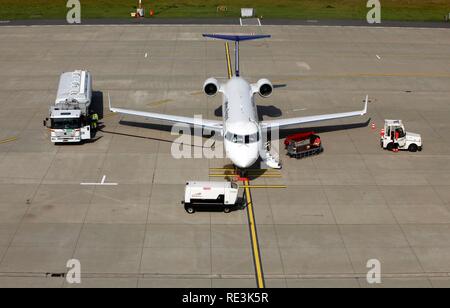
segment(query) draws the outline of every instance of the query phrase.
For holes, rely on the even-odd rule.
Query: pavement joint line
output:
[[[153,107],[159,106],[172,101],[172,99],[163,99],[155,101],[154,101],[147,104],[148,106]]]
[[[23,24],[14,24],[9,21],[0,24],[3,27],[14,27],[18,28],[37,27],[113,27],[166,27],[195,27],[214,26],[239,26],[239,24],[221,23],[203,23],[205,24],[174,23],[170,24],[162,23],[124,24],[117,23],[103,24],[75,24],[77,25],[69,24],[33,24],[29,25]],[[338,28],[343,27],[351,29],[405,29],[428,30],[432,29],[433,30],[449,31],[449,27],[445,24],[433,25],[427,27],[421,26],[411,26],[381,25],[335,25],[321,24],[306,22],[303,24],[264,24],[265,27],[277,27],[285,25],[292,27],[297,27],[304,28],[302,27],[315,28]]]
[[[337,186],[336,191],[340,191],[340,189],[338,185],[340,185],[345,188],[350,187],[349,190],[356,189],[358,189],[358,186],[365,186],[365,179],[360,181],[357,179],[348,182],[350,182],[351,183],[346,183],[346,178],[343,179],[343,181],[325,182],[324,177],[321,176],[317,178],[320,182],[324,184],[323,187],[325,189],[329,188],[330,190],[334,190]],[[281,267],[281,269],[285,270],[287,275],[288,274],[296,274],[300,272],[307,273],[312,273],[311,269],[298,268],[293,270],[289,270],[294,267],[292,267],[292,263],[288,263],[291,261],[286,258],[283,259],[284,255],[284,250],[287,245],[286,246],[282,244],[278,243],[277,243],[279,247],[281,245],[283,253],[280,253],[280,257],[276,257],[277,268],[279,263],[279,261],[283,265],[282,261],[286,261],[286,266]],[[425,163],[428,161],[421,155],[419,156],[410,156],[415,158],[411,158],[411,162],[413,163],[417,161],[417,162],[421,164],[419,168],[421,174],[426,172],[427,177],[424,179],[430,184],[436,183],[436,184],[432,185],[433,186],[437,188],[438,188],[437,182],[429,180],[428,175],[432,176],[433,172],[432,170],[428,171],[427,169],[425,172]],[[372,169],[375,173],[375,168],[372,168],[378,161],[379,160],[375,160],[378,156],[377,152],[374,152],[370,151],[366,152],[362,150],[364,148],[360,148],[361,152],[367,154],[363,154],[363,159],[367,165],[372,166],[371,171]],[[259,236],[262,236],[261,240],[263,240],[264,233],[260,232],[264,230],[264,224],[261,224],[265,221],[269,222],[274,225],[275,225],[273,218],[273,213],[272,216],[272,220],[268,219],[269,220],[265,219],[263,221],[259,215],[260,215],[261,206],[262,204],[257,203],[257,210],[255,208],[255,214],[258,209],[258,217],[256,217],[258,225],[257,225],[259,233]],[[162,159],[164,154],[165,149],[162,149],[163,145],[165,145],[161,142],[158,142],[157,148],[158,146],[161,148],[158,152],[158,148],[153,152],[156,153],[155,159],[152,158],[153,163],[150,164],[156,165],[154,164],[158,161],[163,163]],[[263,259],[264,264],[263,265],[267,275],[265,275],[266,280],[269,284],[269,277],[273,277],[269,271],[269,267],[270,265],[265,258],[266,254],[265,255],[266,250],[264,246],[262,245],[261,244],[262,253],[264,254]],[[342,165],[337,168],[331,171],[329,170],[333,168],[326,168],[322,169],[324,172],[325,177],[328,173],[334,173],[333,175],[337,177],[344,176],[344,172],[343,170],[341,175],[341,170]],[[350,160],[354,154],[354,153],[349,154],[347,151],[348,150],[342,151],[338,148],[335,154],[336,154],[338,158],[342,158],[344,160]],[[385,222],[384,218],[379,220],[374,220],[373,224],[375,229],[377,229],[379,225],[395,225],[394,223],[390,222],[387,218]],[[254,283],[254,272],[252,266],[253,265],[248,264],[245,266],[249,272],[247,273],[251,280],[249,280],[253,285]],[[354,141],[358,144],[361,140],[358,138],[365,137],[367,132],[361,130],[361,135],[351,133],[351,136],[354,136]],[[367,204],[371,205],[373,200],[375,200],[375,202],[373,202],[378,204],[378,203],[382,204],[384,202],[382,201],[380,202],[381,199],[378,197],[375,199],[367,199]],[[275,212],[280,210],[278,209],[277,211],[276,202],[272,201],[269,200],[271,204],[269,204],[271,209]],[[252,193],[255,193],[255,200],[257,200],[257,202],[262,198],[257,194],[262,192],[260,191],[252,191]],[[249,250],[250,247],[246,246],[246,255],[247,261],[251,261],[247,259],[251,258]],[[414,182],[417,187],[417,189],[423,188],[423,187],[428,184],[421,184],[418,182]],[[445,205],[445,196],[439,192],[441,191],[440,189],[438,192],[438,197],[442,199]],[[372,184],[367,184],[368,190],[370,192],[376,191],[374,188],[372,191],[372,186],[375,186]],[[49,181],[48,179],[45,184],[57,184],[55,180],[51,180],[51,176]],[[410,225],[414,227],[416,225],[415,221],[410,220],[411,224],[405,224],[405,228],[409,226]],[[96,181],[101,178],[101,174],[98,174],[101,172],[97,172],[94,180]],[[312,185],[317,186],[318,186],[317,183],[307,183],[308,184],[303,187],[307,188]],[[379,95],[383,95],[391,92],[380,90],[379,91]],[[114,154],[118,152],[122,153],[122,151],[117,151],[117,148],[114,148],[110,153]],[[224,162],[222,161],[218,161],[216,162],[209,162],[210,165],[215,164],[220,164]],[[102,270],[97,268],[97,269],[93,268],[92,270],[94,271],[98,271],[100,276],[102,272]],[[383,109],[374,110],[375,112],[376,110],[378,114],[382,114]],[[280,229],[280,235],[277,239],[282,241],[282,237],[281,228]],[[439,149],[437,149],[437,153],[439,153],[444,154],[445,152]],[[258,183],[258,180],[253,180],[249,183],[254,184]],[[333,206],[334,202],[330,194],[330,201]],[[418,218],[421,222],[425,222],[427,218],[426,217],[423,221],[422,218]],[[9,146],[13,146],[11,151],[14,151],[14,146],[18,144],[16,143],[17,144],[12,144]],[[439,168],[442,170],[435,172],[445,172],[444,168]],[[298,187],[302,187],[301,186],[306,183],[298,183]],[[73,184],[80,184],[78,183],[82,181],[74,181]],[[179,222],[179,220],[177,219],[173,219],[172,222]],[[316,162],[316,167],[318,167],[322,164]],[[92,206],[96,205],[96,201],[92,201]],[[245,221],[245,217],[241,216],[243,217],[237,217],[241,220],[244,219]],[[23,140],[22,136],[20,136],[19,143]],[[110,190],[103,190],[102,193],[106,194],[106,192]],[[443,186],[444,186],[445,182],[438,182]],[[147,220],[150,227],[150,222],[154,222],[151,220]],[[442,155],[442,157],[446,158],[449,156],[447,155]],[[373,52],[371,56],[372,60],[373,61],[377,59],[373,59]],[[353,93],[353,89],[348,91],[349,93]],[[118,138],[115,136],[111,136],[111,139],[116,138]],[[270,192],[268,191],[264,193],[267,193],[270,197]],[[436,200],[432,200],[431,203],[434,204]],[[391,186],[393,185],[388,183],[386,186]],[[202,98],[202,102],[203,102],[207,99]],[[375,135],[379,132],[374,131],[374,135]],[[110,146],[109,147],[109,148],[113,148],[114,144]],[[204,271],[208,274],[209,274],[209,270]],[[283,273],[280,269],[279,274],[283,274]],[[409,185],[411,184],[404,183],[402,183],[406,185],[404,186]],[[141,152],[141,147],[137,152]],[[445,193],[445,187],[442,189]],[[369,194],[368,197],[370,198],[372,195]],[[244,229],[245,232],[248,232],[247,229]],[[220,268],[219,270],[215,272],[221,272]],[[153,176],[154,176],[156,172],[153,172]],[[123,184],[121,180],[120,185],[122,185]],[[386,198],[386,196],[382,196],[382,198]],[[244,221],[244,225],[248,222]],[[212,237],[210,235],[210,243]],[[210,263],[215,265],[213,261]],[[155,272],[159,270],[155,268]],[[341,272],[342,274],[342,269],[337,273]],[[266,198],[269,196],[265,196],[261,195]],[[246,215],[242,212],[239,216],[243,214]],[[360,224],[364,224],[366,223],[362,223],[359,221]],[[352,271],[346,270],[347,272],[351,272]],[[157,192],[156,188],[155,190],[155,194]],[[432,157],[429,153],[428,156]],[[147,262],[146,258],[143,259]],[[7,177],[6,180],[10,180]],[[384,184],[380,182],[381,185],[383,185]],[[249,236],[245,234],[244,234],[244,236]],[[299,252],[301,252],[301,249],[299,249]],[[293,256],[295,257],[295,255],[293,252]],[[406,269],[405,267],[405,271],[409,271]],[[210,272],[214,273],[214,270]],[[383,206],[383,211],[385,211],[384,208]],[[346,93],[348,92],[344,91],[342,91]],[[61,150],[60,152],[62,154],[63,154]],[[153,185],[153,183],[155,182],[151,181]],[[271,224],[266,224],[269,226]],[[382,62],[378,62],[378,64],[380,63]],[[330,93],[326,93],[327,95]],[[114,120],[114,124],[116,124],[115,122]],[[6,136],[4,137],[8,137],[10,136]],[[8,147],[7,145],[4,147]],[[437,155],[437,157],[441,157],[439,156]],[[422,165],[422,161],[423,159],[423,163]],[[445,163],[445,159],[443,162]],[[381,186],[380,187],[384,187],[385,186]],[[151,218],[151,214],[150,212],[150,216]],[[210,217],[210,221],[211,223],[211,219]],[[344,223],[341,225],[345,225]],[[383,228],[382,226],[379,228]],[[273,246],[271,247],[275,247],[277,246]],[[206,266],[207,270],[208,266]],[[246,244],[249,245],[250,243]],[[377,63],[376,60],[375,63]],[[19,180],[16,181],[19,182]],[[144,193],[147,194],[147,192]],[[294,250],[291,251],[294,252]],[[290,252],[287,253],[290,254]],[[280,259],[280,261],[277,260]],[[219,58],[222,59],[224,58]],[[438,111],[440,110],[435,110]],[[368,127],[367,130],[369,129]],[[184,168],[184,163],[183,166]],[[243,183],[238,183],[241,184]],[[353,184],[353,189],[352,187]],[[172,186],[167,186],[170,187]],[[153,202],[156,203],[158,202]],[[388,212],[387,215],[388,217]],[[293,225],[295,224],[290,224]],[[246,228],[248,227],[243,227]],[[248,237],[247,240],[248,242]],[[160,245],[163,246],[165,245]],[[334,270],[329,270],[332,271]],[[197,276],[192,276],[195,277]],[[225,276],[228,277],[230,276]],[[291,277],[293,276],[288,276]],[[306,276],[309,277],[311,276]]]
[[[317,75],[306,75],[289,77],[273,81],[278,83],[282,82],[300,80],[310,78],[352,78],[359,77],[363,78],[380,77],[394,77],[417,78],[450,78],[450,73],[440,72],[416,73],[405,73],[399,72],[401,73],[359,73],[339,74]]]
[[[25,217],[28,213],[31,207],[31,203],[29,203],[26,207],[25,211],[21,217],[19,222],[16,227],[13,235],[10,239],[6,249],[2,256],[1,254],[0,257],[0,264],[2,264],[6,256],[8,251],[11,247],[13,243],[15,237],[18,233],[24,222]],[[59,152],[60,150],[61,149],[57,149],[55,154],[53,155],[52,156],[51,161],[46,170],[43,177],[40,179],[33,192],[31,197],[28,200],[33,201],[38,191],[41,187],[43,183],[44,180],[48,174],[51,167],[51,166],[55,160],[55,158]],[[22,132],[24,131],[24,127],[21,131]]]
[[[362,158],[365,167],[368,172],[374,179],[377,189],[382,197],[385,203],[396,223],[395,225],[400,229],[405,240],[408,244],[408,247],[414,256],[414,257],[422,272],[425,273],[425,269],[415,249],[411,244],[405,231],[391,207],[391,206],[386,198],[383,194],[374,176],[373,171],[369,167],[366,162],[366,161],[362,155],[361,151],[359,149],[356,145],[353,139],[351,134],[347,131],[346,133],[351,142],[358,153]],[[349,253],[348,248],[344,241],[344,245],[349,259],[354,272],[356,273],[354,266]],[[338,229],[342,239],[343,241],[344,237],[341,230],[341,226],[339,226]],[[431,281],[427,281],[430,283],[431,285]],[[430,277],[426,277],[427,279]],[[334,216],[334,211],[333,214]]]
[[[162,273],[148,273],[144,272],[138,273],[109,273],[83,272],[83,278],[107,278],[111,279],[116,278],[150,278],[195,279],[250,279],[255,275],[249,274],[184,274]],[[325,274],[313,273],[309,274],[305,273],[298,273],[296,274],[268,274],[264,276],[268,279],[342,279],[365,279],[368,273],[323,273]],[[440,278],[446,278],[450,277],[450,272],[427,272],[423,273],[384,273],[382,277],[389,279]],[[0,277],[47,277],[46,272],[1,272]],[[61,277],[53,277],[57,279]]]
[[[247,187],[243,189],[245,189],[247,207],[248,221],[249,227],[252,246],[253,257],[256,277],[257,287],[260,288],[265,288],[265,284],[260,252],[256,226],[251,195],[250,189]],[[249,187],[249,180],[247,179],[243,181],[244,185]]]
[[[147,238],[147,233],[151,224],[150,222],[151,208],[152,205],[151,200],[154,190],[153,183],[154,185],[155,172],[153,172],[152,179],[150,188],[147,201],[145,228],[144,235],[142,239],[142,245],[139,263],[139,273],[140,271],[141,273],[143,264],[145,247],[145,242]],[[151,50],[150,46],[151,44],[147,37],[145,48],[145,50]],[[156,170],[158,155],[157,156],[153,163],[153,170]],[[157,142],[157,146],[156,144],[157,149],[156,153],[159,153],[160,145],[161,142]],[[139,285],[139,281],[137,281],[137,288]]]

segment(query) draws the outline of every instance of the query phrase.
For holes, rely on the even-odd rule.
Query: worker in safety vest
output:
[[[319,136],[316,136],[315,140],[314,138],[313,146],[319,147],[321,143],[321,140]]]
[[[91,123],[92,129],[96,130],[97,129],[98,115],[97,113],[93,113],[91,116]]]
[[[397,152],[399,151],[398,146],[398,142],[397,142],[400,136],[400,134],[398,130],[395,130],[395,132],[391,132],[391,138],[392,142],[394,145],[394,147],[392,149],[393,152]]]

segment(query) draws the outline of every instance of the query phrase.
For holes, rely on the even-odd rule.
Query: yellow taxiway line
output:
[[[252,200],[249,187],[249,181],[245,179],[244,183],[247,205],[247,210],[250,233],[251,238],[254,261],[255,270],[256,274],[257,286],[259,288],[264,288],[265,286],[264,277],[262,269],[262,265],[257,234],[254,215],[253,206]]]
[[[172,99],[162,99],[160,100],[155,101],[148,103],[147,102],[147,106],[154,107],[156,107],[172,101]]]
[[[260,169],[254,168],[256,169],[249,168],[244,170],[247,171],[266,171],[268,170],[272,172],[279,172],[279,171],[271,169]],[[209,170],[230,170],[234,171],[237,169],[233,168],[222,168],[216,167],[218,168],[209,168]]]
[[[397,73],[359,73],[337,74],[313,75],[306,75],[290,77],[273,81],[275,83],[280,83],[288,81],[300,80],[304,79],[313,78],[352,78],[359,77],[363,78],[380,77],[395,77],[416,78],[414,77],[423,78],[450,78],[450,74],[443,72],[414,72],[410,73],[406,72],[399,72]]]
[[[248,221],[254,263],[256,280],[258,288],[265,288],[265,284],[258,239],[253,205],[250,189],[255,188],[255,189],[262,188],[285,188],[288,186],[282,185],[249,185],[249,180],[244,178],[243,183],[239,188],[243,188],[245,192]],[[208,175],[211,177],[227,177],[231,178],[240,176],[233,172],[237,171],[233,168],[209,168],[210,172],[218,172],[222,171],[225,173],[214,173]],[[247,171],[250,176],[267,177],[281,177],[281,173],[272,169],[265,175],[266,169],[247,169]],[[231,171],[231,174],[226,174],[227,171]]]
[[[278,174],[282,174],[279,171],[270,169],[247,169],[245,170],[249,173],[263,173]],[[231,168],[209,168],[210,171],[235,171],[235,169]]]
[[[0,139],[0,144],[1,144],[9,142],[15,141],[18,139],[15,137],[10,138],[1,140]]]
[[[282,176],[283,175],[275,174],[249,174],[249,176],[259,177],[274,178],[281,178]],[[209,174],[209,177],[236,177],[239,175],[235,174]]]
[[[231,59],[230,56],[229,46],[228,42],[225,42],[226,59],[227,65],[227,69],[228,79],[231,79],[232,77]]]
[[[285,185],[242,185],[244,186],[239,186],[239,188],[249,189],[252,188],[258,189],[259,188],[287,188],[287,186]]]

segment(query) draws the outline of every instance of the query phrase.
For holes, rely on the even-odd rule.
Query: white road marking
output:
[[[100,183],[80,183],[80,185],[89,186],[115,186],[119,184],[117,183],[105,183],[106,177],[106,175],[103,175],[102,179]]]
[[[305,62],[296,62],[296,64],[299,68],[303,68],[307,70],[311,70],[311,67]]]
[[[306,108],[301,108],[297,109],[293,109],[293,111],[303,111],[308,109]]]
[[[116,186],[119,184],[117,183],[102,183],[104,184],[100,183],[80,183],[80,185],[87,186]]]
[[[238,19],[240,20],[240,26],[243,26],[242,22],[242,18]]]
[[[261,23],[259,18],[257,18],[257,20],[260,27],[261,25]]]

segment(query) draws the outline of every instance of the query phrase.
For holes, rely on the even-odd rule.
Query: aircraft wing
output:
[[[349,112],[329,114],[300,117],[298,117],[285,119],[281,119],[269,121],[265,121],[261,122],[261,126],[266,129],[270,128],[275,127],[283,128],[300,124],[316,122],[337,119],[352,117],[365,115],[367,112],[368,96],[366,96],[364,108],[363,110]]]
[[[221,121],[213,120],[208,120],[181,116],[172,115],[156,113],[141,111],[119,108],[111,107],[111,103],[109,95],[108,96],[109,104],[109,108],[111,112],[124,114],[131,115],[140,116],[151,119],[155,119],[167,122],[174,123],[183,123],[188,124],[192,126],[199,125],[212,131],[222,132],[223,128],[223,124]]]

